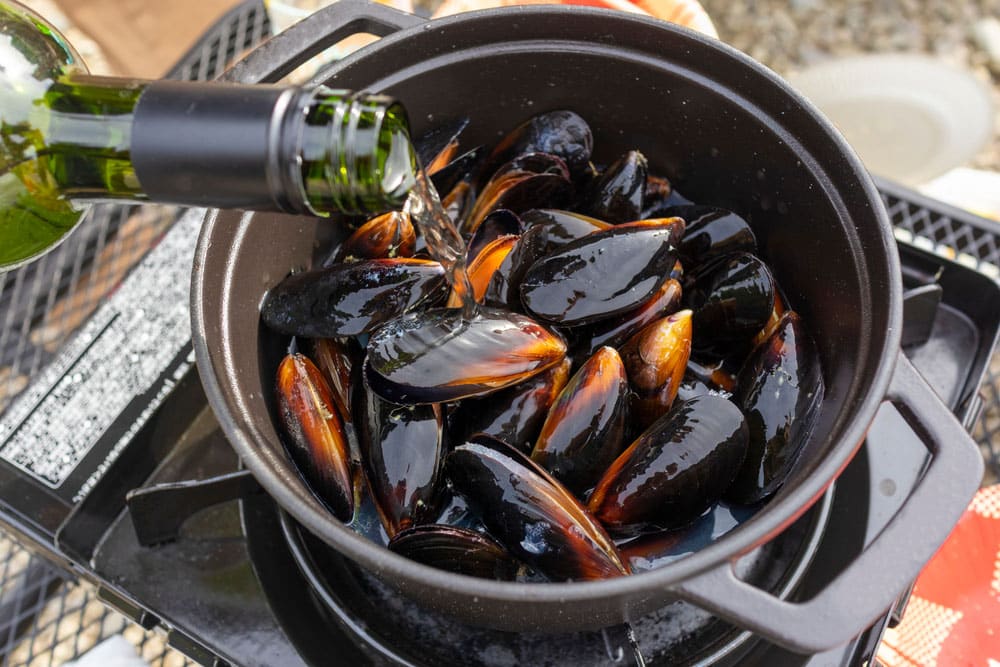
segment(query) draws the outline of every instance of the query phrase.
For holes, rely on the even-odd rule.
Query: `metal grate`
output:
[[[0,275],[0,413],[50,359],[183,211],[175,207],[96,205],[60,247],[42,259],[15,272]],[[0,531],[0,655],[7,667],[46,667],[71,661],[111,635],[121,634],[131,642],[145,661],[155,667],[177,667],[194,664],[169,647],[159,634],[148,632],[100,603],[93,588],[31,553]],[[269,25],[263,5],[258,1],[243,3],[222,17],[167,76],[178,79],[205,80],[218,77],[228,64],[269,36]]]
[[[976,269],[996,279],[1000,279],[1000,225],[908,191],[903,192],[888,184],[881,183],[882,196],[898,238],[909,241]],[[982,414],[973,431],[987,465],[985,484],[1000,482],[1000,351],[994,355],[987,370],[981,390],[984,406]]]

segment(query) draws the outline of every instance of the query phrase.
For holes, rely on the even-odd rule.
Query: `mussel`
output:
[[[517,313],[481,308],[476,317],[465,319],[458,310],[434,309],[397,318],[376,331],[368,342],[365,375],[370,387],[383,398],[399,404],[447,402],[490,393],[521,382],[559,363],[565,356],[566,344],[560,337],[531,319]]]
[[[339,415],[347,423],[353,422],[351,404],[352,386],[356,384],[355,375],[359,369],[364,352],[353,338],[341,339],[312,339],[309,344],[309,355],[327,382]]]
[[[638,433],[654,422],[669,409],[675,398],[690,355],[692,330],[692,316],[690,310],[683,310],[651,323],[630,338],[620,349],[621,355],[633,394],[629,409],[632,432]]]
[[[408,214],[400,211],[393,211],[378,216],[366,222],[342,243],[333,257],[330,265],[346,261],[361,259],[376,259],[402,257],[412,257],[416,249],[416,233]]]
[[[533,153],[518,157],[500,168],[483,188],[473,206],[464,226],[465,233],[474,233],[490,212],[501,209],[507,209],[517,213],[536,207],[559,206],[572,194],[572,187],[569,172],[564,162],[556,156],[542,153]]]
[[[358,394],[359,437],[363,463],[369,487],[386,531],[390,537],[412,525],[430,521],[436,514],[441,488],[440,472],[443,459],[443,419],[440,405],[399,406],[386,402],[364,387]]]
[[[665,177],[648,173],[647,177],[641,217],[646,218],[665,217],[664,212],[668,207],[674,192],[671,182]]]
[[[642,215],[648,169],[646,158],[639,151],[633,150],[628,152],[605,169],[602,173],[589,187],[581,210],[589,215],[611,223],[620,223],[640,219]]]
[[[694,311],[693,322],[695,346],[698,350],[716,350],[721,347],[732,349],[734,344],[748,345],[753,338],[767,322],[772,313],[776,288],[771,272],[761,260],[750,254],[739,254],[717,264],[712,271],[698,277],[694,284],[685,294],[685,302]]]
[[[629,392],[624,365],[617,351],[609,347],[602,347],[582,365],[566,385],[551,407],[530,457],[577,495],[581,496],[594,485],[612,461],[620,454],[624,444],[626,411]]]
[[[628,570],[607,533],[569,491],[523,454],[506,444],[483,434],[454,449],[446,459],[446,472],[454,487],[481,515],[490,533],[509,551],[522,561],[553,580],[600,579],[628,574]]]
[[[521,214],[521,219],[529,228],[538,227],[543,229],[545,233],[542,239],[544,249],[543,254],[548,254],[559,248],[594,232],[605,230],[611,228],[612,224],[578,213],[555,209],[531,209]]]
[[[517,236],[521,234],[523,226],[519,217],[511,211],[504,209],[499,209],[490,213],[472,236],[467,243],[467,263],[471,263],[479,254],[485,246],[501,236]]]
[[[511,251],[503,260],[494,272],[486,289],[483,302],[488,305],[520,312],[524,310],[520,296],[520,287],[531,266],[545,254],[544,229],[535,225],[522,233]]]
[[[735,398],[746,415],[749,428],[749,448],[745,462],[727,495],[730,499],[746,504],[758,502],[771,495],[784,483],[811,430],[823,399],[824,387],[817,351],[795,311],[787,311],[768,340],[756,349],[741,371],[739,377],[739,392]]]
[[[670,270],[676,260],[674,251],[678,238],[678,226],[659,226],[653,225],[647,227],[613,228],[588,235],[537,261],[528,271],[521,285],[521,299],[530,312],[548,321],[565,326],[578,326],[615,316],[635,308],[651,297],[667,279]]]
[[[532,449],[552,404],[568,381],[572,361],[566,357],[559,364],[525,381],[479,399],[467,399],[461,402],[448,417],[449,433],[453,441],[463,442],[476,433],[485,433],[500,439],[526,453],[530,453]]]
[[[724,398],[709,395],[698,397],[678,405],[652,425],[609,467],[589,498],[588,507],[609,531],[618,534],[633,534],[679,528],[695,520],[724,494],[739,470],[747,453],[748,430],[744,416],[736,406]]]
[[[589,356],[602,346],[618,347],[639,330],[650,323],[676,311],[681,300],[681,284],[671,277],[652,296],[633,310],[626,313],[619,318],[599,322],[578,331],[574,348]]]
[[[423,304],[434,303],[448,292],[443,267],[436,261],[398,258],[367,260],[336,265],[315,271],[292,274],[268,292],[261,309],[261,317],[267,326],[280,333],[313,338],[328,338],[356,335],[372,331],[393,318]]]
[[[715,257],[746,252],[755,253],[757,249],[756,238],[752,230],[744,219],[731,211],[711,206],[697,205],[688,205],[668,208],[662,211],[661,215],[675,215],[684,219],[687,225],[687,231],[680,245],[679,253],[682,258],[693,265]]]
[[[354,514],[356,489],[348,445],[342,420],[338,414],[331,391],[319,370],[308,358],[301,354],[292,354],[285,357],[278,368],[276,386],[279,414],[293,460],[314,491],[326,504],[339,520],[349,522]]]
[[[502,546],[486,535],[469,529],[449,525],[427,524],[409,528],[396,534],[389,544],[389,549],[412,560],[454,573],[496,580],[513,580],[520,564]]]
[[[593,142],[591,129],[584,119],[574,112],[566,110],[556,110],[536,115],[510,132],[495,148],[487,161],[486,171],[491,174],[498,166],[518,156],[533,153],[546,153],[560,157],[574,174],[582,173],[587,167],[591,157]]]

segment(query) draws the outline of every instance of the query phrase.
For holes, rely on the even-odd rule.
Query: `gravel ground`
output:
[[[931,54],[950,63],[966,67],[978,78],[992,86],[996,113],[994,141],[969,166],[1000,171],[1000,62],[991,63],[988,53],[974,37],[975,26],[984,19],[1000,17],[1000,0],[838,0],[832,3],[820,0],[700,0],[718,28],[721,39],[783,74],[835,57],[877,52],[911,52]]]

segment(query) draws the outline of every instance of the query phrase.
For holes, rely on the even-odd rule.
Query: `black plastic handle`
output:
[[[279,80],[313,57],[342,40],[355,34],[368,33],[383,37],[397,31],[425,23],[423,18],[366,0],[341,0],[318,11],[305,20],[295,24],[258,47],[223,74],[220,80],[245,83],[272,83]]]
[[[849,641],[870,626],[908,586],[944,542],[980,485],[984,462],[973,440],[903,354],[900,353],[887,397],[932,453],[931,463],[903,506],[864,552],[821,592],[805,602],[787,602],[736,578],[730,562],[685,581],[672,589],[681,597],[795,652],[810,653],[832,649]]]

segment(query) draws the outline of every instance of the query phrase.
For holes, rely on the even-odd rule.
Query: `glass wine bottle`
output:
[[[133,80],[89,75],[75,51],[47,21],[11,0],[0,0],[0,272],[21,265],[57,245],[81,218],[88,201],[122,199],[225,208],[311,214],[376,212],[401,206],[415,181],[417,162],[404,109],[390,97],[325,88],[197,82]]]

